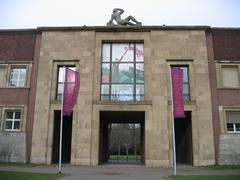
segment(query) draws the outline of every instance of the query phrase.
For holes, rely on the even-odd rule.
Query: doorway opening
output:
[[[72,129],[72,113],[71,116],[64,116],[63,119],[62,139],[62,163],[70,163],[71,157],[71,147]],[[53,137],[52,156],[52,164],[55,164],[59,162],[59,148],[60,130],[61,110],[55,110],[54,113],[54,130]]]
[[[175,126],[175,136],[176,154],[176,162],[179,164],[186,164],[193,165],[193,161],[192,144],[192,129],[191,116],[191,112],[189,111],[185,111],[185,118],[175,118],[174,124]]]
[[[144,121],[145,117],[145,113],[141,111],[142,112],[130,111],[101,111],[100,114],[100,129],[99,160],[99,164],[107,163],[122,164],[140,164],[144,163],[144,129],[145,124]]]

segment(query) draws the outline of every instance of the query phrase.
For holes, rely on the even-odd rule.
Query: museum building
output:
[[[52,27],[38,28],[42,33],[39,61],[32,142],[31,162],[38,163],[56,163],[58,159],[58,134],[61,104],[62,80],[61,75],[63,66],[69,66],[80,73],[81,78],[79,95],[71,117],[65,118],[63,137],[63,155],[65,162],[78,165],[97,165],[107,162],[109,144],[108,139],[109,123],[136,123],[141,125],[141,162],[149,167],[171,166],[172,158],[171,101],[169,70],[171,66],[177,66],[184,69],[184,106],[187,118],[176,120],[177,141],[177,158],[178,162],[200,165],[214,164],[215,162],[210,83],[209,79],[208,58],[205,32],[209,27],[143,27],[63,27],[56,28]]]
[[[62,161],[69,164],[94,166],[110,162],[109,158],[111,153],[111,136],[112,126],[116,124],[136,124],[139,129],[139,135],[140,139],[137,143],[140,158],[137,162],[148,167],[171,167],[173,158],[170,71],[171,67],[178,67],[183,69],[183,93],[185,118],[178,118],[174,120],[175,128],[177,163],[198,166],[220,163],[240,163],[240,152],[230,150],[239,146],[240,119],[239,78],[239,59],[240,55],[237,49],[240,45],[239,29],[222,28],[212,28],[208,26],[100,26],[92,27],[85,26],[81,27],[40,27],[31,31],[33,40],[32,44],[28,42],[24,45],[26,38],[20,32],[20,46],[14,46],[14,50],[22,53],[13,57],[9,54],[0,57],[0,73],[4,74],[1,79],[2,85],[0,89],[0,106],[1,124],[0,140],[4,135],[17,137],[21,132],[26,137],[26,141],[21,141],[16,143],[26,142],[25,157],[24,161],[29,161],[33,163],[54,164],[58,162],[59,136],[61,109],[61,101],[63,89],[63,67],[67,67],[80,73],[80,89],[76,103],[70,117],[64,117],[63,124],[63,142]],[[13,46],[10,40],[13,36],[11,30],[1,31],[0,38],[2,38],[4,33],[9,33],[10,39],[5,40],[4,48],[0,50],[0,55]],[[21,102],[22,94],[5,98],[12,91],[19,93],[26,90],[28,101]],[[23,53],[19,48],[23,47],[25,53],[30,45],[30,56],[21,58]],[[9,87],[9,82],[21,83],[24,78],[24,86]],[[0,148],[1,161],[5,151]],[[11,70],[16,66],[20,65],[20,70]],[[3,147],[8,147],[2,140]],[[11,77],[18,76],[17,81]],[[9,147],[13,151],[17,147]],[[224,145],[232,141],[229,146]],[[1,40],[0,47],[4,46]],[[24,149],[24,144],[20,149]]]

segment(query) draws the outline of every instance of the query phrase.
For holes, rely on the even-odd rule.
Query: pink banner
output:
[[[79,73],[72,70],[68,68],[66,68],[65,75],[64,92],[63,109],[63,115],[67,116],[71,116],[71,113],[75,104],[77,100],[78,92],[79,94],[80,82],[80,77]]]
[[[183,92],[183,70],[179,68],[171,68],[172,82],[172,89],[173,99],[174,117],[177,118],[184,118],[185,116],[184,109]]]

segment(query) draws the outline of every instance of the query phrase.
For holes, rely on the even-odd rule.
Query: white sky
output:
[[[136,19],[146,25],[209,25],[215,27],[240,27],[240,0],[0,0],[0,29],[11,29],[34,28],[42,26],[81,26],[85,25],[90,26],[104,26],[110,18],[112,11],[112,9],[117,7],[126,10],[122,16],[122,18],[132,14]]]

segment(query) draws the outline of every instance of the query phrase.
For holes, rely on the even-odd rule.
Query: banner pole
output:
[[[170,65],[170,79],[171,95],[171,101],[172,117],[172,134],[173,150],[173,163],[174,173],[175,177],[177,173],[176,164],[176,154],[175,139],[175,132],[174,117],[174,113],[173,100],[173,96],[172,81],[172,75],[171,68],[172,68]]]
[[[65,66],[63,66],[63,87],[62,98],[61,102],[62,100],[61,108],[61,112],[60,127],[60,131],[59,146],[59,165],[58,169],[59,173],[61,173],[62,153],[62,134],[63,118],[63,108],[64,94],[65,78]]]

